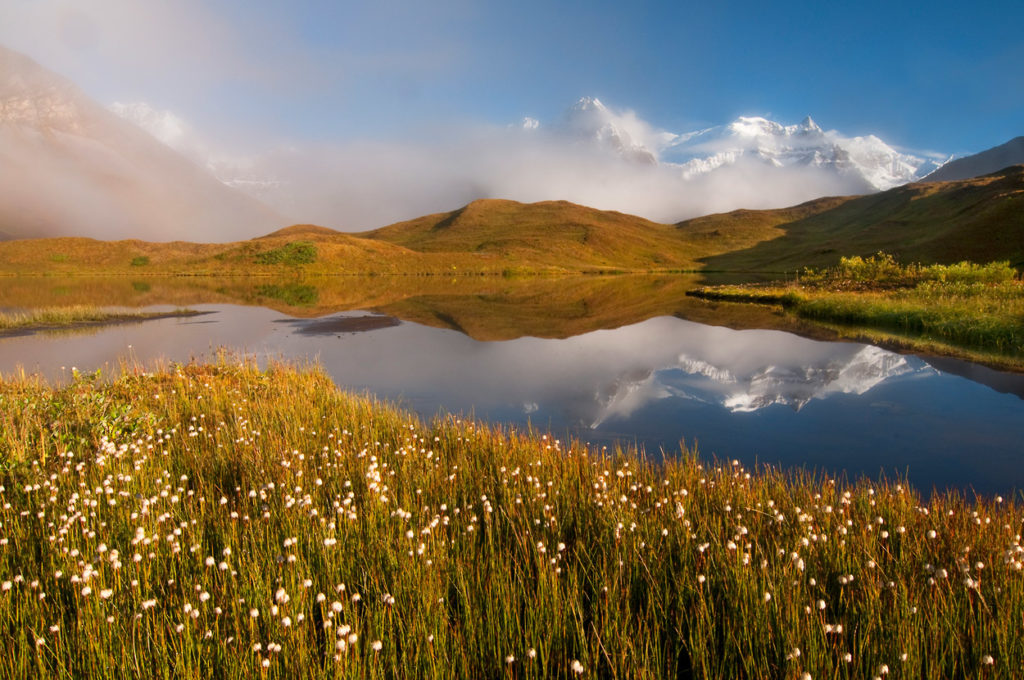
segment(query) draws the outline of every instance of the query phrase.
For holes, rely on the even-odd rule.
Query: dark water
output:
[[[90,335],[32,336],[0,339],[0,372],[9,373],[17,366],[55,378],[68,378],[72,366],[88,371],[115,364],[118,358],[186,360],[208,358],[221,346],[262,357],[318,360],[340,386],[394,400],[428,417],[442,411],[471,414],[482,419],[533,425],[604,446],[619,441],[641,444],[651,457],[678,452],[680,442],[698,446],[701,453],[751,463],[778,463],[851,476],[906,474],[919,489],[958,488],[992,494],[1024,489],[1024,399],[1024,378],[945,361],[936,363],[859,344],[815,341],[773,330],[734,330],[666,317],[562,339],[522,338],[484,343],[456,331],[434,328],[366,312],[345,312],[314,319],[297,319],[265,308],[204,304],[196,308],[214,312],[197,318],[161,320],[111,327]]]

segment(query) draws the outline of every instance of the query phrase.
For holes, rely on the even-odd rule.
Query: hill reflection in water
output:
[[[182,318],[109,328],[89,337],[26,337],[0,340],[0,371],[9,372],[18,364],[57,377],[64,375],[56,364],[88,371],[129,354],[145,362],[161,357],[179,361],[207,357],[220,346],[265,357],[318,361],[342,387],[398,401],[428,417],[443,411],[548,429],[557,437],[575,436],[602,446],[621,441],[640,443],[651,456],[677,453],[679,442],[698,443],[701,454],[752,462],[794,465],[849,475],[908,472],[911,482],[924,489],[955,487],[1002,494],[1024,485],[1021,444],[1024,439],[1024,400],[935,369],[922,359],[860,344],[816,341],[777,330],[735,330],[662,315],[613,329],[593,330],[563,339],[530,337],[485,342],[458,331],[399,320],[398,315],[352,311],[315,319],[295,319],[266,308],[210,305],[216,323],[194,324]],[[446,315],[457,320],[455,302]]]

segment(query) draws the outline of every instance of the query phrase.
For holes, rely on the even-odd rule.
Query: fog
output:
[[[679,166],[638,161],[600,145],[554,131],[478,126],[470,129],[435,131],[420,139],[401,142],[359,142],[319,149],[294,147],[265,154],[249,160],[249,172],[272,179],[272,186],[259,189],[260,198],[291,218],[355,232],[426,214],[452,210],[478,198],[502,198],[520,201],[565,200],[601,209],[621,211],[661,222],[674,222],[699,215],[736,209],[784,207],[825,195],[838,195],[864,191],[863,182],[811,167],[780,168],[755,159],[745,159],[706,175],[685,179]]]

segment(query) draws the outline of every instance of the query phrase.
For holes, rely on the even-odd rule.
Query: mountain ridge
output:
[[[773,236],[749,247],[706,257],[701,261],[710,269],[774,271],[794,271],[806,266],[829,266],[837,263],[840,256],[869,255],[883,250],[906,262],[951,263],[966,260],[981,262],[1005,259],[1018,268],[1024,267],[1024,165],[1017,165],[982,177],[944,182],[922,182],[905,185],[884,192],[842,200],[830,209],[810,213],[795,220],[771,210],[755,213],[758,219],[770,224]],[[725,229],[745,229],[753,216],[719,217]],[[695,221],[686,221],[677,226],[684,229]]]
[[[978,153],[952,160],[928,175],[924,181],[947,181],[960,180],[990,174],[1014,165],[1024,164],[1024,136],[1018,136],[1002,144]]]
[[[165,241],[181,239],[199,240],[215,234],[224,238],[254,235],[262,229],[280,225],[285,219],[259,202],[224,185],[190,161],[91,100],[70,81],[42,67],[31,58],[0,46],[0,238],[78,235],[118,238],[140,236]]]
[[[621,154],[624,158],[649,164],[661,164],[678,169],[683,179],[689,180],[740,163],[752,161],[774,168],[813,167],[846,181],[848,193],[867,193],[886,189],[920,179],[937,168],[939,163],[931,159],[900,152],[873,135],[846,137],[833,130],[824,130],[808,115],[798,124],[786,125],[758,116],[741,116],[728,123],[685,133],[661,132],[631,112],[618,113],[608,108],[597,98],[583,97],[566,113],[567,127],[575,133]]]

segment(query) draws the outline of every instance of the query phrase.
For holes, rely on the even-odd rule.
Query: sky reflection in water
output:
[[[9,373],[18,365],[56,378],[71,368],[94,370],[130,353],[144,362],[161,357],[179,361],[207,357],[219,346],[267,357],[318,360],[341,386],[395,400],[429,417],[439,411],[475,414],[477,418],[535,425],[604,445],[619,439],[642,444],[651,456],[678,450],[678,442],[697,443],[702,454],[753,462],[785,464],[854,475],[905,472],[919,488],[968,487],[987,494],[1024,488],[1024,399],[935,369],[923,360],[857,344],[816,342],[778,331],[733,330],[664,317],[613,330],[602,330],[563,340],[524,338],[500,342],[479,342],[461,334],[355,311],[312,320],[287,319],[277,312],[252,307],[200,306],[218,313],[196,319],[171,319],[107,328],[94,335],[0,338],[0,372]]]

